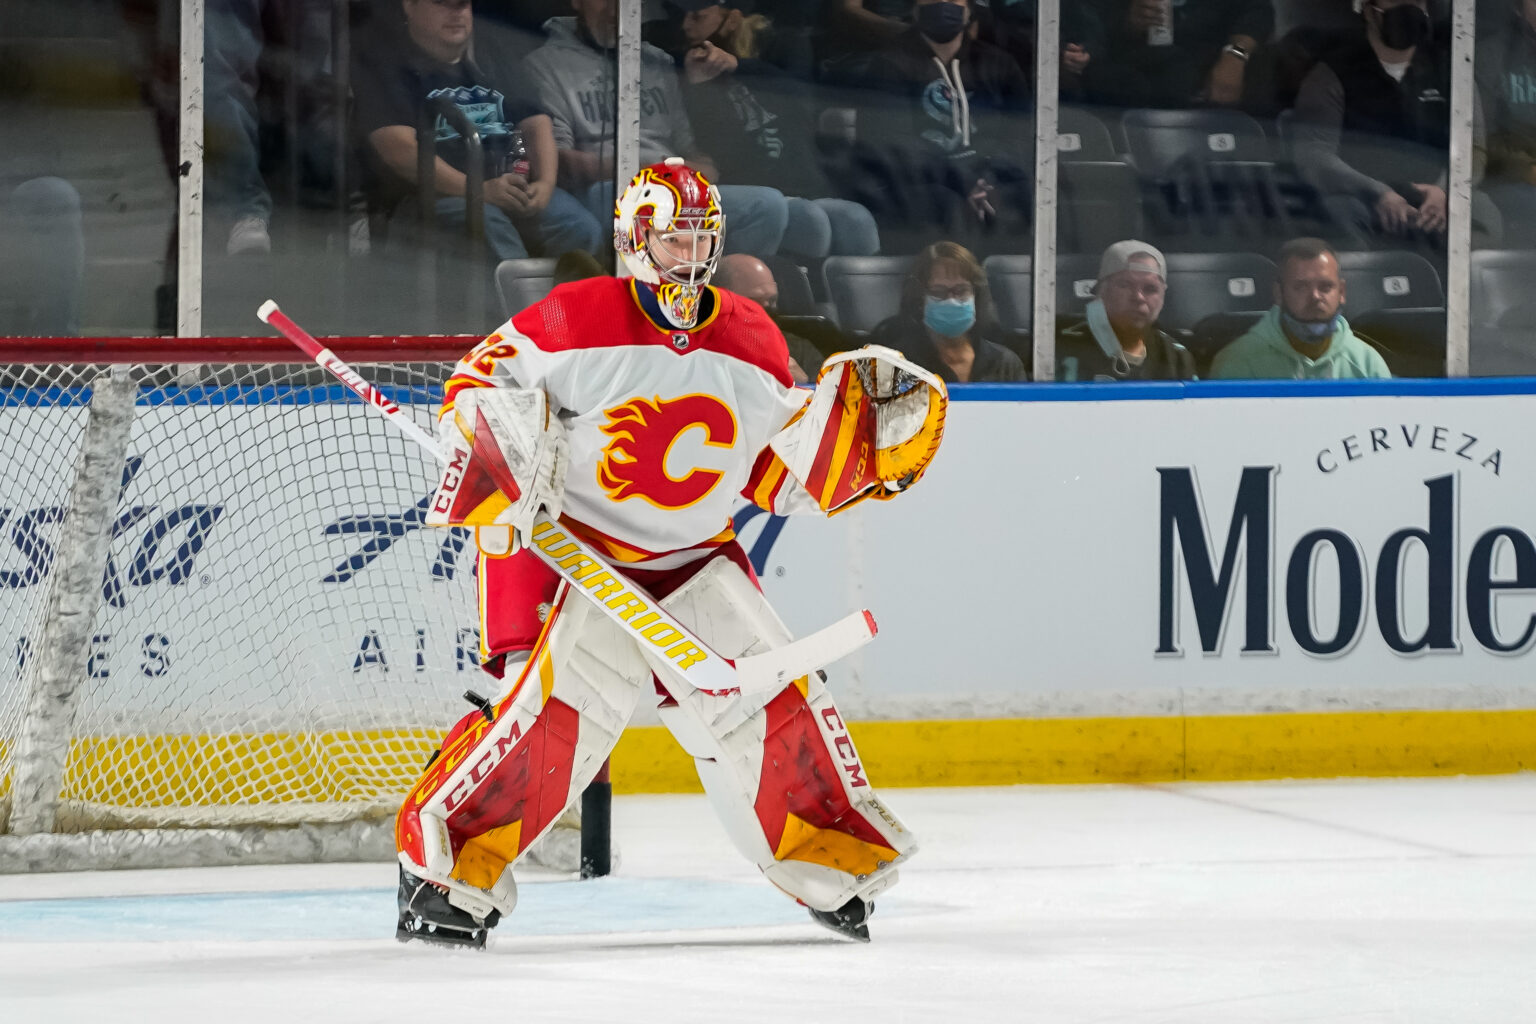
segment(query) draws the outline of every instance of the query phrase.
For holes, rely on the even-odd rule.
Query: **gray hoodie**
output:
[[[539,103],[551,116],[556,147],[610,158],[614,155],[615,135],[613,116],[616,64],[613,51],[598,48],[587,33],[579,31],[576,17],[555,17],[544,23],[550,39],[527,58],[523,67],[538,94]],[[642,44],[640,158],[642,166],[658,162],[669,156],[691,154],[696,143],[682,99],[673,59],[654,45]]]

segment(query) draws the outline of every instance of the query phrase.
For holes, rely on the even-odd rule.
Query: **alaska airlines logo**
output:
[[[697,504],[713,490],[725,473],[697,466],[681,476],[672,476],[667,469],[667,459],[674,445],[686,433],[697,428],[704,431],[704,445],[728,449],[736,443],[737,425],[731,410],[718,399],[706,394],[693,394],[674,399],[635,399],[605,411],[608,421],[600,429],[612,439],[605,448],[597,470],[597,481],[615,502],[639,496],[660,509],[677,510]]]

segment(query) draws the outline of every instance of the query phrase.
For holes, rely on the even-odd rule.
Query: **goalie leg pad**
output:
[[[510,914],[517,899],[511,864],[555,822],[598,772],[631,716],[651,673],[631,641],[578,597],[562,590],[528,659],[509,690],[495,705],[492,722],[481,715],[445,746],[406,799],[396,819],[396,841],[403,870],[446,890],[449,902],[483,920],[491,910]]]
[[[912,835],[875,795],[842,717],[818,675],[803,677],[778,693],[718,695],[686,688],[659,674],[671,698],[659,711],[663,722],[693,758],[706,793],[736,846],[779,888],[815,910],[836,911],[856,898],[867,901],[896,881],[897,866],[917,849]],[[787,643],[792,637],[751,579],[729,558],[718,556],[662,603],[677,618],[697,631],[701,639],[727,658],[756,653]]]

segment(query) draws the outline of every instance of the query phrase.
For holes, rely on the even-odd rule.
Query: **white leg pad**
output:
[[[733,842],[777,887],[814,909],[832,911],[856,896],[868,899],[895,882],[898,865],[917,850],[914,838],[873,792],[843,720],[818,675],[806,677],[776,693],[712,695],[672,680],[658,666],[658,675],[673,700],[660,710],[661,719],[695,761],[703,787]],[[792,636],[751,580],[731,561],[718,557],[661,604],[721,655],[732,658],[782,646]]]

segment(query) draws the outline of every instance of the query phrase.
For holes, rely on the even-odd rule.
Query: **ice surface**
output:
[[[107,873],[0,878],[0,1022],[138,1021],[287,1024],[292,1021],[725,1022],[1081,1022],[1085,1024],[1349,1022],[1536,1022],[1536,774],[1495,778],[889,791],[889,803],[918,834],[923,848],[878,906],[868,947],[844,942],[821,929],[735,855],[701,797],[619,797],[614,821],[624,860],[616,877],[582,884],[532,875],[522,880],[520,905],[482,954],[395,943],[392,865],[351,865]]]

